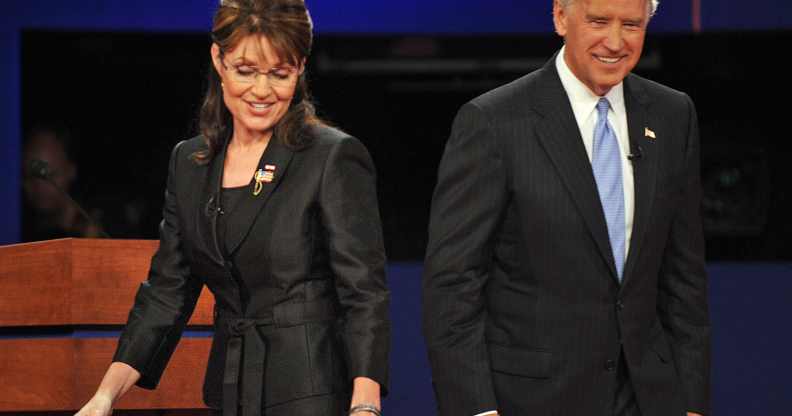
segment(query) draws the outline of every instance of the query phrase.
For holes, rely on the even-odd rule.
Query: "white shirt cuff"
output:
[[[481,413],[474,415],[475,416],[482,416],[493,415],[497,414],[497,411],[493,410],[494,411],[489,411]]]

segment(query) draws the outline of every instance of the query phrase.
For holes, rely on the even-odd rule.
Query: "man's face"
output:
[[[566,7],[562,7],[559,0],[555,0],[553,13],[556,32],[565,39],[566,48],[564,57],[565,61],[577,78],[596,94],[602,96],[626,77],[639,61],[643,46],[649,17],[648,0],[575,0]]]

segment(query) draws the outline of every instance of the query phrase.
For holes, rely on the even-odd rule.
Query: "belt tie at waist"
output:
[[[273,319],[228,319],[228,330],[229,338],[227,343],[225,368],[223,380],[223,416],[237,416],[239,406],[242,410],[242,416],[261,416],[264,381],[264,373],[267,351],[267,346],[256,328],[258,326],[273,325]],[[241,368],[242,372],[242,383],[243,389],[240,402],[239,381]]]
[[[336,303],[328,298],[315,301],[278,304],[273,309],[273,316],[264,318],[239,318],[231,316],[221,309],[217,309],[216,323],[227,325],[228,337],[226,348],[226,359],[223,380],[223,416],[238,416],[241,407],[241,416],[261,416],[264,391],[264,374],[267,355],[267,344],[256,327],[272,325],[281,328],[316,322],[334,321],[337,316]],[[241,371],[242,392],[238,391]]]

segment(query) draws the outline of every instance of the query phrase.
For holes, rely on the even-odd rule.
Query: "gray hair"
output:
[[[649,15],[650,17],[654,16],[659,5],[659,0],[646,0],[648,4],[649,11]],[[558,0],[560,4],[562,7],[566,7],[570,5],[570,4],[574,2],[574,0]]]

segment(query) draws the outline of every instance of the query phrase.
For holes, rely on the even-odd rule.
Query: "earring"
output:
[[[225,83],[221,82],[221,88],[224,88],[224,84]]]

